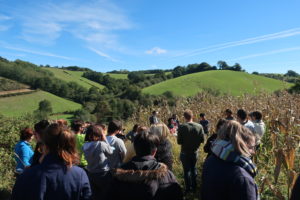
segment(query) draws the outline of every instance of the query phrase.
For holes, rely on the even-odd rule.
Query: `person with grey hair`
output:
[[[172,171],[173,167],[173,162],[172,145],[168,138],[168,137],[170,134],[170,132],[167,126],[163,123],[158,123],[160,124],[153,124],[149,129],[150,134],[152,134],[157,135],[159,139],[159,143],[157,149],[157,151],[155,157],[157,161],[166,164],[167,168]]]

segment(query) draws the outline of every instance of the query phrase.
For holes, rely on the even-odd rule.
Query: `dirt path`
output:
[[[20,89],[18,90],[14,90],[6,91],[2,91],[0,92],[0,96],[8,95],[9,94],[14,94],[23,93],[32,92],[36,90],[26,89]]]

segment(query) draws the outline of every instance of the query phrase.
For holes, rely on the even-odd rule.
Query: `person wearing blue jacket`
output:
[[[203,167],[202,176],[201,199],[206,200],[259,200],[258,189],[254,179],[257,173],[256,167],[251,160],[251,156],[254,152],[256,144],[255,141],[255,137],[251,131],[247,128],[235,121],[227,121],[218,132],[217,140],[212,145],[211,149],[212,155],[206,159]]]
[[[29,128],[25,128],[20,131],[20,141],[16,144],[15,149],[15,159],[17,163],[16,168],[16,172],[17,174],[21,174],[26,168],[30,167],[30,166],[32,162],[32,158],[34,153],[30,144],[31,139],[32,140],[34,133],[33,135],[33,130]]]
[[[11,200],[44,200],[48,199],[61,200],[91,200],[91,191],[89,181],[85,171],[79,167],[75,166],[79,161],[79,159],[76,150],[76,141],[73,133],[64,126],[54,123],[47,128],[42,138],[42,142],[44,143],[44,150],[40,164],[31,167],[22,174],[17,179],[12,192]]]

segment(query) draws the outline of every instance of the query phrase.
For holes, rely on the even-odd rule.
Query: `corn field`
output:
[[[167,102],[161,102],[163,106],[147,108],[142,108],[126,123],[128,127],[136,123],[143,125],[149,125],[148,119],[154,109],[159,112],[159,118],[166,123],[168,118],[174,113],[178,115],[180,122],[183,122],[183,113],[185,109],[190,109],[195,113],[194,121],[199,121],[198,117],[201,112],[206,113],[206,118],[210,121],[211,127],[210,132],[215,132],[214,127],[219,119],[224,117],[224,111],[229,107],[235,114],[238,109],[242,108],[249,112],[258,110],[262,112],[264,121],[267,128],[266,132],[262,139],[262,144],[253,159],[257,166],[259,171],[258,175],[255,179],[259,189],[261,199],[276,199],[283,200],[289,198],[293,185],[300,171],[300,154],[299,150],[300,134],[300,96],[291,94],[284,92],[279,92],[272,94],[262,93],[256,96],[246,95],[237,97],[227,96],[213,96],[207,93],[202,93],[197,96],[189,98],[181,98],[177,99],[175,107],[169,107]],[[180,148],[176,143],[176,138],[170,138],[173,144],[173,151],[175,159],[174,166],[174,173],[183,185],[183,174],[179,157]],[[201,170],[205,156],[201,145],[200,157],[198,160],[199,182],[201,179]],[[200,194],[195,194],[194,196],[190,196],[189,199],[197,199]]]

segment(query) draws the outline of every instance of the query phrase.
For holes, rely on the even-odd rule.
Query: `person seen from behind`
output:
[[[177,200],[182,200],[182,192],[180,186],[172,172],[168,170],[168,168],[165,164],[157,162],[155,158],[155,155],[157,151],[157,146],[159,143],[159,139],[157,135],[149,133],[146,131],[137,135],[134,140],[134,147],[136,155],[131,161],[112,171],[113,179],[113,183],[111,184],[110,199],[113,200],[127,199],[134,200],[141,200],[145,199],[152,200],[164,200],[168,199]]]
[[[211,149],[212,153],[210,157],[205,162],[203,168],[202,175],[201,198],[203,200],[215,200],[219,199],[226,200],[259,200],[258,189],[254,179],[257,173],[257,169],[250,157],[255,153],[255,137],[251,131],[236,121],[231,120],[226,122],[217,133],[218,135],[217,139],[213,144]]]
[[[204,142],[204,132],[203,128],[200,124],[193,122],[193,112],[190,110],[186,110],[184,113],[184,118],[186,122],[180,125],[178,130],[177,143],[182,146],[181,147],[180,160],[181,160],[184,172],[185,189],[185,193],[196,190],[196,182],[197,172],[196,165],[198,154],[198,150],[200,146],[200,144]]]
[[[230,109],[226,109],[225,112],[225,119],[228,120],[235,120],[234,116],[233,118],[233,113]]]
[[[257,137],[257,144],[259,145],[261,143],[261,139],[263,136],[265,132],[266,128],[265,124],[262,119],[262,113],[259,111],[255,111],[250,114],[252,121],[254,125],[255,133]]]
[[[87,128],[85,138],[86,143],[84,143],[83,147],[83,151],[88,164],[87,167],[88,174],[92,190],[93,195],[93,199],[97,200],[98,199],[107,199],[107,188],[110,182],[110,178],[109,171],[110,169],[108,163],[108,156],[112,155],[113,151],[108,143],[101,127],[94,125],[92,125]]]
[[[158,114],[158,112],[157,111],[153,111],[151,116],[149,118],[150,125],[159,123]]]
[[[199,122],[202,126],[205,134],[208,135],[209,131],[209,122],[206,118],[206,117],[205,113],[200,113],[200,121]]]
[[[132,142],[133,142],[134,138],[137,134],[139,126],[138,124],[135,124],[132,129],[127,135],[126,133],[126,138]]]
[[[64,126],[54,123],[47,128],[41,139],[44,145],[44,156],[40,164],[29,168],[21,175],[20,175],[15,184],[12,193],[12,200],[32,200],[49,199],[62,200],[69,199],[67,200],[90,199],[91,197],[91,191],[89,181],[85,171],[81,168],[75,166],[78,162],[78,155],[76,151],[76,143],[74,135],[69,129]]]
[[[49,121],[45,120],[42,120],[40,121],[34,125],[34,134],[36,142],[36,144],[33,157],[32,160],[32,165],[30,166],[34,166],[38,164],[39,164],[43,154],[43,148],[42,137],[46,128],[50,125]]]
[[[217,123],[216,128],[216,132],[211,135],[207,140],[206,143],[203,148],[205,153],[207,153],[207,157],[205,158],[208,158],[211,154],[211,148],[213,143],[217,138],[217,133],[224,124],[225,124],[226,120],[224,119],[219,119],[219,121]]]
[[[112,155],[108,157],[109,165],[109,166],[111,169],[119,167],[122,163],[127,151],[124,143],[122,139],[116,137],[116,134],[120,133],[122,130],[122,125],[121,121],[116,120],[112,120],[110,123],[109,121],[107,137],[106,138],[113,150],[113,154]]]
[[[255,133],[255,130],[254,125],[252,121],[248,120],[248,115],[246,111],[242,109],[239,109],[237,112],[237,121],[241,124],[247,128],[253,133]]]
[[[76,144],[77,152],[79,153],[80,161],[79,166],[83,168],[87,166],[87,162],[84,156],[82,148],[84,143],[85,138],[85,134],[83,134],[83,122],[79,121],[74,121],[71,125],[71,127],[75,135],[76,140]]]
[[[34,133],[32,129],[28,128],[25,128],[20,131],[20,140],[15,146],[14,152],[15,154],[16,163],[17,163],[15,172],[16,172],[17,175],[21,174],[27,168],[31,166],[32,162],[33,155],[34,153],[30,144],[31,140],[32,141]]]
[[[172,145],[168,138],[168,137],[170,134],[170,132],[168,128],[165,124],[161,123],[157,124],[153,124],[149,129],[149,132],[158,136],[159,140],[159,145],[158,143],[157,150],[155,156],[155,157],[157,161],[165,164],[168,168],[168,169],[172,171],[173,167],[173,162]]]

